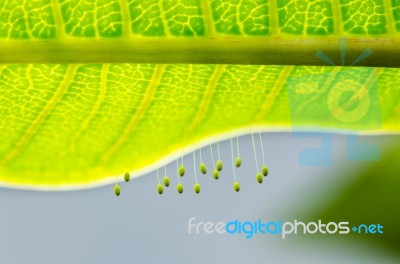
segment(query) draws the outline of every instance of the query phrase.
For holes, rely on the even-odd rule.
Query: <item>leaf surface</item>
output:
[[[315,57],[316,48],[324,51],[337,64],[341,64],[339,53],[341,49],[337,39],[347,39],[349,48],[346,64],[350,64],[367,48],[374,50],[371,56],[357,64],[367,66],[398,67],[400,60],[400,4],[398,0],[336,0],[282,0],[278,1],[260,0],[241,1],[237,0],[93,0],[89,1],[75,0],[4,0],[0,5],[0,63],[170,63],[179,64],[183,63],[285,65],[325,65],[323,61]]]
[[[400,59],[400,1],[369,1],[290,0],[280,1],[254,0],[248,1],[226,0],[201,1],[197,0],[95,0],[91,1],[71,0],[37,0],[33,1],[5,0],[0,4],[0,183],[4,185],[43,187],[77,186],[113,180],[112,175],[119,175],[127,171],[139,173],[167,157],[176,157],[183,148],[199,147],[198,142],[214,141],[222,137],[231,136],[230,132],[257,126],[267,129],[279,128],[290,129],[292,125],[345,131],[360,130],[359,126],[341,125],[331,120],[293,119],[293,114],[303,110],[307,115],[324,111],[321,105],[326,104],[326,93],[317,93],[298,109],[290,103],[288,81],[294,78],[300,83],[318,82],[321,87],[330,87],[343,76],[376,87],[377,120],[361,126],[372,127],[374,133],[398,132],[400,110],[397,84],[400,77],[398,66]],[[315,53],[320,49],[337,64],[341,64],[339,39],[349,39],[345,62],[347,66],[368,48],[373,50],[372,54],[357,65],[394,67],[390,68],[300,66],[305,65],[326,65]]]

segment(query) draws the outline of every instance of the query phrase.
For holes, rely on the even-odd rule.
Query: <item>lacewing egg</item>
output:
[[[201,163],[200,166],[200,170],[202,174],[206,174],[206,165],[203,163]]]
[[[236,167],[240,167],[242,162],[240,157],[237,157],[235,161],[235,163]]]
[[[194,192],[198,194],[199,192],[200,194],[200,184],[198,183],[197,182],[194,186]]]
[[[235,182],[234,185],[234,190],[237,192],[241,191],[240,190],[240,184],[237,182]]]
[[[120,187],[117,183],[114,187],[114,192],[116,196],[119,196],[121,192]]]
[[[221,171],[223,167],[223,164],[221,160],[218,160],[216,164],[216,167],[218,171]]]
[[[170,180],[168,176],[166,176],[163,178],[163,182],[166,187],[169,187],[170,185]]]
[[[178,170],[179,175],[182,177],[184,176],[185,172],[185,167],[182,165],[181,165]]]
[[[183,192],[183,186],[180,182],[177,186],[177,190],[179,194],[182,194]]]
[[[219,172],[216,168],[213,172],[213,175],[214,179],[217,179],[215,180],[219,179]]]
[[[129,182],[130,180],[130,174],[129,173],[125,173],[124,176],[124,178],[125,182]]]
[[[257,182],[261,184],[263,182],[263,178],[261,174],[259,173],[257,173],[256,178]]]
[[[163,186],[160,184],[157,185],[157,190],[160,195],[163,194]]]
[[[268,174],[268,168],[264,165],[262,168],[262,174],[265,176],[269,175]]]

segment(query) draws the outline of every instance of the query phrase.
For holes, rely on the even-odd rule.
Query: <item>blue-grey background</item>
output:
[[[167,170],[173,184],[161,196],[156,192],[157,176],[154,172],[121,184],[122,195],[115,198],[112,185],[93,189],[63,192],[45,192],[5,189],[0,189],[0,264],[45,263],[213,263],[400,263],[399,257],[373,244],[354,239],[350,236],[340,240],[337,236],[316,237],[311,235],[289,236],[285,241],[278,235],[257,235],[251,239],[238,235],[224,235],[188,234],[188,220],[195,216],[198,221],[229,221],[237,219],[243,221],[276,221],[280,219],[286,221],[301,220],[302,216],[317,213],[331,202],[336,194],[356,178],[358,172],[367,168],[370,162],[355,162],[346,159],[346,136],[333,134],[333,164],[328,167],[307,167],[299,165],[298,155],[305,147],[321,145],[321,139],[317,137],[301,139],[293,137],[292,133],[264,133],[263,137],[265,156],[270,173],[262,185],[258,184],[255,179],[256,170],[250,135],[240,137],[240,151],[243,163],[235,172],[242,189],[239,193],[233,191],[231,152],[229,141],[221,141],[220,146],[224,167],[219,180],[214,180],[211,175],[211,158],[208,146],[203,149],[203,157],[208,169],[207,175],[196,174],[202,187],[200,195],[193,194],[194,175],[191,154],[185,157],[186,174],[182,181],[186,189],[181,196],[176,191],[177,176],[175,163],[168,164]],[[363,141],[376,142],[385,153],[393,144],[393,136],[363,137]],[[258,134],[255,134],[259,165],[261,161]],[[160,178],[165,173],[161,167]]]

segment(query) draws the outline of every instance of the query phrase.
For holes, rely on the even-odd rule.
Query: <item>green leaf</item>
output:
[[[307,75],[328,75],[317,80],[327,87],[333,86],[340,72],[362,83],[376,78],[379,94],[381,123],[374,127],[376,133],[399,131],[399,98],[396,88],[400,73],[397,68],[362,68],[295,66],[266,66],[271,65],[325,65],[314,53],[320,49],[335,62],[340,63],[338,38],[348,38],[347,62],[353,61],[369,46],[374,53],[359,65],[397,67],[400,60],[399,11],[399,1],[299,1],[177,0],[126,0],[95,0],[91,1],[69,0],[49,1],[4,0],[0,5],[0,184],[7,185],[42,188],[89,186],[115,180],[112,175],[121,175],[127,171],[139,175],[167,157],[171,159],[184,148],[189,149],[199,142],[209,142],[217,140],[234,130],[248,131],[250,126],[290,129],[293,111],[288,101],[287,82],[292,76],[307,82]],[[358,129],[354,127],[342,127],[328,120],[312,123],[305,119],[296,121],[296,125],[303,126],[315,125],[326,129]],[[318,102],[325,99],[320,96],[313,99]]]
[[[319,67],[213,65],[92,64],[87,65],[7,65],[2,67],[0,75],[0,104],[1,127],[0,131],[1,181],[9,183],[39,185],[49,185],[84,184],[129,171],[138,171],[184,148],[196,143],[233,130],[257,125],[269,128],[279,127],[290,128],[291,124],[285,81],[287,77],[306,74],[320,74],[340,70],[345,73],[349,68]],[[381,69],[377,78],[381,100],[382,126],[375,131],[399,131],[400,102],[394,84],[400,76],[400,69]]]
[[[301,65],[325,65],[322,61],[315,57],[315,49],[323,50],[335,63],[340,64],[340,48],[337,42],[338,38],[347,38],[351,52],[347,52],[348,61],[353,61],[367,48],[372,48],[372,55],[358,65],[373,66],[399,67],[400,58],[399,48],[400,44],[400,1],[378,0],[373,1],[355,0],[318,0],[282,0],[278,1],[260,0],[245,1],[233,0],[211,0],[207,1],[195,0],[93,0],[89,1],[73,0],[38,0],[34,1],[14,0],[4,0],[0,5],[0,63],[187,63]]]
[[[398,247],[400,240],[400,229],[398,224],[398,220],[400,216],[399,206],[400,196],[399,190],[400,184],[400,180],[398,176],[400,169],[399,157],[400,153],[400,147],[392,151],[380,161],[361,172],[355,180],[345,189],[337,193],[332,202],[325,207],[326,208],[318,218],[324,221],[349,221],[354,227],[363,224],[369,225],[372,224],[379,224],[384,225],[383,234],[378,238],[371,235],[364,234],[360,235],[354,233],[353,239],[368,240],[375,243],[380,244],[394,251],[394,253],[399,254]]]

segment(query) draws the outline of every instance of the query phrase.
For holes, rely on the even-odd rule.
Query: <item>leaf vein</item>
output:
[[[45,121],[55,107],[59,100],[63,95],[67,89],[71,81],[78,66],[74,64],[75,65],[68,65],[67,71],[63,80],[56,92],[52,98],[46,106],[34,121],[33,121],[31,125],[25,132],[15,145],[15,148],[9,152],[9,154],[5,157],[1,163],[5,164],[9,162],[17,156],[29,142],[32,137],[33,137],[35,133]]]
[[[143,99],[135,115],[130,121],[127,125],[121,136],[115,144],[113,144],[111,148],[109,148],[101,158],[101,161],[103,164],[107,162],[129,139],[131,137],[131,133],[140,121],[144,115],[150,104],[153,98],[155,91],[161,80],[166,67],[167,66],[163,64],[156,66],[155,70]]]

